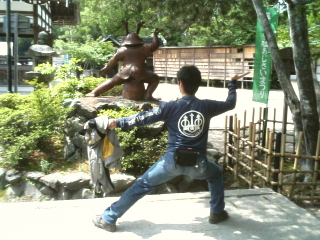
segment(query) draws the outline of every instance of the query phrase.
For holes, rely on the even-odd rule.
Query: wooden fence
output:
[[[320,133],[318,134],[317,151],[315,156],[307,156],[301,155],[301,151],[303,139],[303,133],[301,132],[296,143],[294,135],[294,128],[291,132],[283,133],[275,128],[275,124],[282,123],[274,118],[270,120],[268,119],[263,120],[260,108],[259,119],[246,124],[246,115],[245,113],[243,123],[235,116],[226,117],[224,152],[224,169],[232,171],[236,177],[240,178],[248,184],[248,188],[256,188],[269,187],[291,199],[302,200],[307,200],[313,203],[320,200],[320,180],[318,180],[320,173],[319,160],[320,162]],[[315,161],[314,170],[301,170],[298,163],[300,159],[310,159]],[[304,175],[309,173],[312,177],[310,182],[304,182]],[[272,127],[263,128],[264,125]]]
[[[252,82],[253,77],[254,61],[255,45],[244,45],[235,47],[227,46],[199,47],[163,47],[158,49],[153,55],[153,61],[154,71],[159,77],[168,78],[176,78],[177,71],[184,65],[196,65],[201,72],[202,78],[208,80],[207,85],[209,86],[210,82],[223,81],[224,88],[228,79],[235,74],[246,72],[251,72],[244,79],[240,79],[242,88],[245,82]]]

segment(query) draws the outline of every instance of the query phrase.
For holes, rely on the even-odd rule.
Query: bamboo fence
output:
[[[262,118],[262,109],[260,109],[258,120],[253,119],[255,115],[253,110],[252,120],[246,125],[246,112],[244,115],[243,124],[237,117],[237,115],[226,117],[224,143],[224,156],[223,163],[224,169],[233,172],[235,177],[239,177],[247,183],[249,188],[255,188],[270,187],[275,191],[286,196],[290,199],[301,200],[307,200],[313,203],[320,200],[320,171],[319,167],[320,143],[320,132],[318,133],[317,150],[315,156],[311,156],[301,155],[303,139],[303,132],[300,133],[297,141],[295,141],[294,130],[290,133],[277,131],[276,124],[283,123],[276,120],[276,110],[274,110],[274,115],[273,119]],[[314,170],[303,170],[299,168],[299,159],[309,159],[314,160]],[[304,174],[311,174],[311,181],[304,182]]]

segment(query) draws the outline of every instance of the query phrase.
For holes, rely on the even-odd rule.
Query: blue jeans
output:
[[[219,213],[225,208],[224,197],[224,183],[220,167],[218,165],[203,158],[198,158],[198,162],[196,166],[188,167],[177,165],[175,163],[173,153],[168,152],[146,171],[143,176],[137,179],[133,185],[124,192],[119,200],[106,209],[102,215],[104,221],[109,224],[116,224],[117,219],[120,217],[132,206],[140,199],[164,183],[180,175],[186,175],[196,179],[204,179],[208,181],[208,184],[211,195],[210,206],[210,213]]]

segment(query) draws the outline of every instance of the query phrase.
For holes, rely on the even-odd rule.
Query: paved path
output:
[[[156,195],[148,195],[131,208],[123,217],[118,220],[118,232],[110,233],[95,227],[91,221],[92,216],[100,213],[110,204],[119,198],[114,197],[86,200],[75,200],[40,202],[16,203],[0,203],[0,235],[2,240],[44,240],[68,239],[73,240],[103,239],[122,240],[151,239],[167,240],[188,239],[202,240],[206,239],[215,240],[272,240],[286,240],[290,239],[305,240],[320,240],[320,220],[316,218],[281,195],[269,189],[258,189],[254,190],[226,190],[226,208],[231,217],[226,221],[215,225],[208,223],[209,205],[209,192]]]

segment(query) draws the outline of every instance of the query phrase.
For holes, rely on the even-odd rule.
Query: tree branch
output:
[[[288,3],[286,4],[293,5],[302,5],[311,3],[313,0],[284,0]]]

